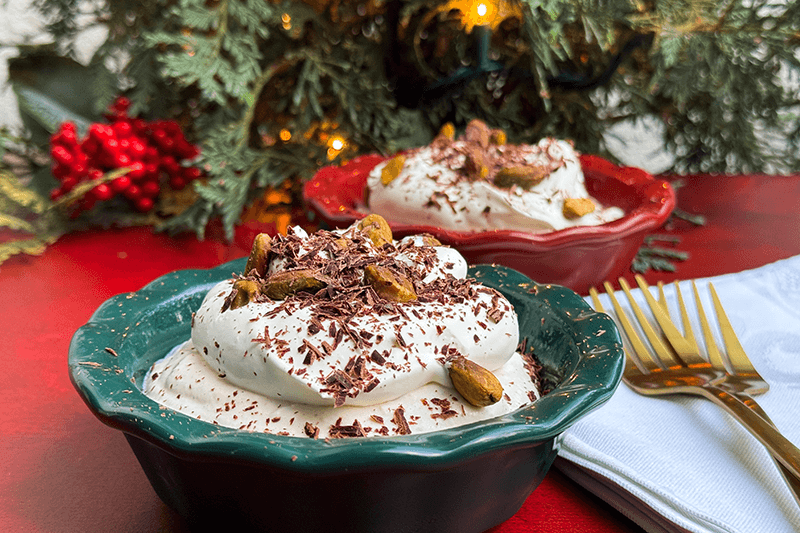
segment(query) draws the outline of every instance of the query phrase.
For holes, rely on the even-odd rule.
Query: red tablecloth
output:
[[[74,234],[63,238],[40,257],[16,257],[0,266],[0,354],[4,370],[0,376],[0,530],[44,532],[122,532],[185,531],[182,520],[162,504],[151,488],[122,435],[98,422],[84,405],[68,380],[66,355],[71,336],[103,301],[118,293],[137,290],[156,277],[177,269],[211,267],[246,254],[252,234],[245,229],[231,246],[213,238],[201,243],[191,237],[174,239],[143,228]],[[800,176],[781,178],[757,176],[694,176],[679,190],[679,205],[687,211],[705,214],[709,224],[698,228],[679,221],[667,232],[682,236],[678,248],[692,253],[675,274],[649,273],[649,281],[701,277],[751,268],[800,253]],[[542,532],[642,532],[636,525],[553,469],[513,519],[493,529],[491,533]]]

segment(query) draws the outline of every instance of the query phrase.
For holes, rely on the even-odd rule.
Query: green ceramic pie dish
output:
[[[244,268],[244,258],[210,270],[183,270],[163,276],[137,292],[119,295],[105,302],[71,340],[68,368],[74,385],[93,413],[105,424],[123,431],[158,496],[194,526],[263,531],[296,532],[325,531],[479,533],[512,517],[543,478],[555,458],[554,439],[570,425],[609,398],[619,383],[624,360],[618,333],[610,317],[593,311],[574,291],[558,286],[537,284],[514,270],[499,266],[481,265],[471,267],[469,275],[502,292],[513,304],[519,316],[520,333],[544,367],[544,377],[553,389],[540,399],[515,412],[486,421],[426,434],[327,441],[249,432],[225,428],[200,421],[158,405],[142,393],[142,381],[151,365],[190,336],[191,317],[213,285]]]

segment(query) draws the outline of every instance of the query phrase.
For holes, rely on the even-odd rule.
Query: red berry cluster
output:
[[[56,200],[74,188],[79,182],[99,179],[108,171],[127,167],[131,169],[128,173],[109,182],[99,184],[83,197],[77,210],[89,210],[99,201],[106,201],[120,194],[129,200],[138,211],[146,212],[151,210],[163,184],[167,182],[172,189],[179,190],[202,175],[199,168],[181,166],[181,161],[197,157],[199,149],[186,140],[180,127],[174,120],[159,120],[151,122],[129,117],[127,112],[131,102],[125,97],[119,97],[112,105],[107,116],[110,124],[94,123],[90,126],[86,137],[79,142],[73,122],[65,122],[51,138],[52,173],[62,184],[51,192],[51,199]]]

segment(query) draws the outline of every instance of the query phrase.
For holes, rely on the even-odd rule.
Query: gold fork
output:
[[[682,393],[702,396],[720,405],[756,437],[768,450],[776,461],[796,500],[800,503],[800,451],[773,426],[760,407],[749,395],[764,392],[769,388],[750,362],[736,337],[712,285],[709,285],[729,361],[728,368],[716,344],[700,301],[697,289],[693,282],[695,298],[702,330],[709,357],[708,361],[702,357],[693,333],[679,287],[676,282],[676,292],[685,334],[681,334],[670,319],[662,287],[659,287],[660,301],[655,301],[643,279],[637,275],[637,281],[668,344],[664,343],[635,301],[626,280],[619,280],[643,333],[656,353],[654,357],[639,336],[615,296],[613,287],[607,281],[604,286],[614,308],[617,320],[633,349],[633,355],[626,349],[626,362],[623,379],[634,391],[646,395]],[[593,287],[590,292],[594,306],[598,311],[605,312],[596,291]]]
[[[771,420],[763,409],[751,396],[767,392],[770,386],[758,373],[740,343],[726,314],[713,284],[709,283],[708,288],[725,348],[724,354],[720,352],[715,341],[700,299],[696,283],[692,280],[692,288],[709,364],[713,369],[725,372],[724,378],[715,382],[716,386],[734,395],[752,410],[774,426]],[[678,281],[673,282],[683,327],[684,335],[678,333],[671,320],[663,283],[658,283],[659,298],[657,303],[651,295],[649,288],[643,277],[638,274],[635,279],[664,335],[673,347],[684,341],[691,347],[686,357],[696,364],[706,364],[700,355],[700,350],[695,339]],[[800,506],[800,478],[796,477],[776,458],[772,456],[775,463],[797,502]],[[633,301],[629,288],[623,279],[621,285],[629,301]]]

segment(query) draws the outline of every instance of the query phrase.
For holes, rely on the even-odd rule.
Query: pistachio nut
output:
[[[265,233],[259,233],[254,240],[253,245],[244,270],[244,275],[247,276],[255,269],[257,275],[261,277],[265,275],[268,263],[268,257],[271,247],[271,237]]]
[[[423,245],[430,246],[441,246],[442,244],[438,239],[427,233],[425,233],[420,235]]]
[[[284,299],[288,296],[302,291],[311,292],[315,292],[325,287],[327,284],[321,276],[315,271],[311,269],[301,269],[297,270],[285,271],[276,273],[267,278],[262,286],[262,291],[265,295],[274,300],[280,300]]]
[[[257,282],[249,280],[238,280],[234,282],[233,286],[235,293],[228,309],[234,309],[245,306],[255,299],[259,293],[259,286]]]
[[[596,207],[593,201],[589,198],[566,198],[564,202],[562,210],[564,217],[568,219],[576,219],[581,217],[594,211]]]
[[[464,135],[465,138],[468,142],[477,143],[480,147],[485,148],[489,146],[490,138],[490,130],[486,123],[478,119],[473,119],[467,124]]]
[[[410,279],[400,274],[398,274],[386,267],[377,265],[369,265],[365,267],[365,281],[372,286],[376,293],[384,299],[395,302],[405,302],[412,301],[417,299],[416,293]]]
[[[450,122],[446,122],[441,128],[437,136],[444,137],[452,141],[455,137],[455,126]]]
[[[485,158],[483,153],[476,149],[469,149],[466,154],[464,165],[464,171],[469,179],[472,180],[484,179],[488,176],[489,170],[485,162]]]
[[[398,154],[387,162],[381,171],[381,183],[385,186],[389,184],[400,175],[406,159],[404,155]]]
[[[375,214],[369,214],[358,222],[357,228],[363,232],[372,242],[375,246],[379,248],[387,243],[392,243],[393,237],[391,229],[386,221],[382,216]]]
[[[545,168],[534,166],[516,166],[500,169],[495,176],[493,182],[495,186],[502,188],[509,188],[515,185],[528,190],[540,182],[547,176],[547,172]]]
[[[505,132],[501,129],[495,129],[491,130],[489,139],[492,144],[500,146],[507,144],[507,136]]]
[[[498,402],[503,396],[503,388],[500,382],[492,372],[462,356],[457,356],[449,361],[448,371],[454,387],[471,405],[478,407],[484,407]]]

